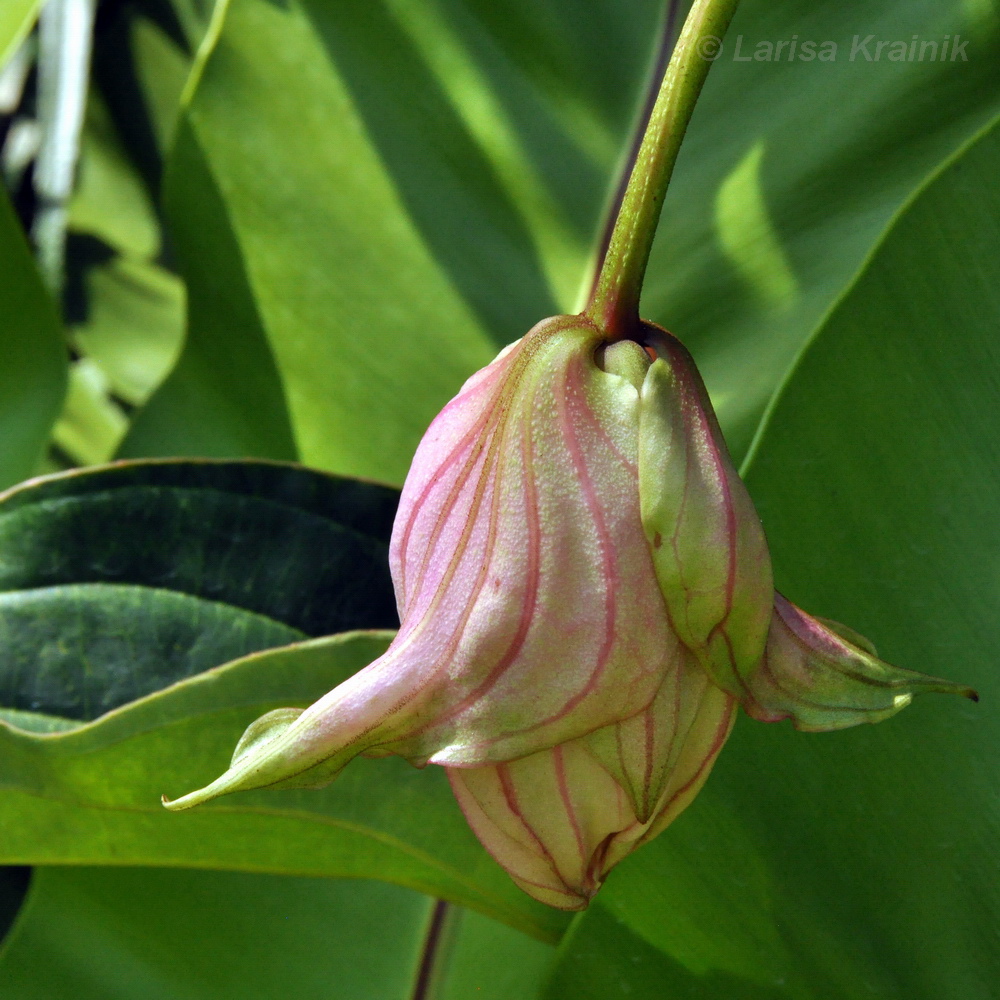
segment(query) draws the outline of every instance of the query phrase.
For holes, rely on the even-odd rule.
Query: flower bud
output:
[[[316,786],[330,782],[353,756],[399,754],[418,766],[443,764],[473,830],[523,889],[550,905],[576,910],[586,905],[612,865],[665,827],[697,794],[729,732],[737,700],[753,717],[769,721],[790,717],[800,729],[838,728],[891,716],[918,690],[972,692],[953,684],[888,666],[847,629],[811,618],[774,593],[769,555],[759,519],[731,461],[699,373],[679,340],[646,323],[634,339],[610,343],[586,316],[563,316],[543,321],[471,379],[435,419],[421,443],[404,486],[389,551],[402,627],[385,654],[306,709],[279,709],[252,723],[237,747],[229,770],[210,785],[166,805],[177,810],[241,789]]]

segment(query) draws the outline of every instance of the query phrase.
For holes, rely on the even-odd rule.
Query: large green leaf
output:
[[[0,706],[84,720],[226,661],[260,649],[358,627],[394,626],[395,604],[387,567],[387,540],[397,496],[393,490],[281,464],[161,461],[104,467],[31,482],[0,496]]]
[[[190,338],[178,369],[138,421],[124,453],[291,454],[276,430],[290,425],[299,456],[311,465],[393,481],[402,479],[422,430],[466,376],[541,317],[572,306],[587,265],[607,187],[622,148],[655,32],[658,3],[644,0],[622,19],[618,5],[575,2],[553,8],[511,1],[498,17],[491,5],[474,2],[341,4],[325,0],[238,0],[232,4],[178,134],[168,181],[168,211],[190,289]]]
[[[219,771],[248,723],[276,707],[307,705],[385,651],[391,633],[348,633],[257,654],[181,682],[85,725],[53,733],[32,732],[34,718],[8,712],[0,722],[1,862],[167,865],[297,874],[375,877],[409,886],[471,906],[543,939],[552,940],[566,923],[564,915],[534,902],[520,891],[480,846],[457,808],[442,768],[418,771],[399,759],[358,760],[324,791],[252,792],[182,815],[168,813],[159,803],[161,792],[173,796],[205,784]]]
[[[294,459],[297,453],[282,388],[224,200],[189,129],[184,126],[175,140],[168,205],[193,199],[192,211],[172,213],[172,234],[182,252],[182,269],[187,288],[188,338],[177,366],[163,387],[137,416],[120,452],[122,456],[202,454],[212,456],[254,456],[277,459]],[[190,243],[198,247],[197,255],[184,256],[183,248]],[[214,335],[218,331],[230,331],[232,337]]]
[[[680,155],[667,197],[643,298],[643,314],[675,331],[690,347],[703,372],[732,448],[744,453],[767,403],[801,346],[854,275],[896,211],[936,167],[1000,109],[1000,16],[994,3],[963,0],[853,0],[846,2],[743,0],[709,77]],[[922,43],[962,37],[954,59],[930,59],[935,49],[909,51],[914,35]],[[803,43],[833,41],[838,47],[833,61],[801,61]],[[886,45],[875,62],[878,42],[906,40],[907,62],[890,61]],[[779,61],[750,60],[761,42],[784,42]],[[855,35],[861,43],[871,34],[873,42],[852,54]]]
[[[5,1000],[136,1000],[233,1000],[286,1000],[292,996],[312,1000],[410,1000],[420,965],[430,908],[428,899],[398,887],[373,882],[325,880],[235,873],[143,869],[37,869],[26,905],[0,956],[0,982]]]
[[[39,465],[50,430],[59,412],[66,384],[67,356],[58,315],[39,277],[22,230],[4,191],[0,185],[0,344],[3,356],[0,368],[0,488],[34,474]]]
[[[987,707],[997,699],[995,582],[999,553],[995,526],[1000,464],[997,459],[1000,290],[1000,127],[997,123],[960,152],[905,210],[798,362],[773,410],[750,463],[748,481],[769,533],[779,587],[803,607],[847,622],[872,638],[889,661],[971,683],[983,695],[983,706],[927,697],[888,723],[820,737],[741,720],[699,800],[666,834],[613,872],[599,906],[580,920],[572,938],[610,963],[635,997],[660,997],[669,981],[674,995],[847,1000],[875,995],[893,1000],[988,1000],[1000,978],[996,937],[1000,921],[1000,881],[995,848],[998,721]],[[572,967],[574,952],[569,944],[552,996],[605,997]],[[634,973],[615,957],[616,939],[642,956]],[[671,972],[667,978],[644,979],[638,966],[652,962]]]

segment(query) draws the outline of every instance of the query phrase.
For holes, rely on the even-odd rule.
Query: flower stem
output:
[[[440,952],[448,921],[450,906],[443,900],[437,900],[433,910],[425,941],[420,964],[411,1000],[430,1000],[435,980],[435,974],[441,972],[437,967],[440,957]]]
[[[695,0],[665,72],[621,203],[612,234],[584,314],[595,322],[613,341],[627,336],[639,319],[638,307],[642,283],[665,192],[688,123],[712,61],[721,52],[721,40],[735,11],[739,0]]]

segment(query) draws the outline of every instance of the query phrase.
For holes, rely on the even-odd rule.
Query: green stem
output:
[[[712,61],[721,49],[721,40],[732,18],[739,0],[695,0],[667,67],[635,161],[608,246],[584,313],[614,340],[626,337],[638,322],[640,292],[665,193],[687,125]]]

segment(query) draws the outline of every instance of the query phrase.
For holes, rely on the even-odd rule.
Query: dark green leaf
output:
[[[447,916],[428,992],[428,1000],[534,1000],[540,996],[555,956],[555,948],[470,910],[452,906]]]
[[[0,868],[0,944],[2,944],[18,913],[28,890],[31,878],[32,869],[22,866],[6,866]]]
[[[348,628],[394,626],[395,604],[388,573],[386,544],[396,503],[395,490],[274,463],[180,462],[163,461],[110,466],[33,481],[0,497],[0,706],[86,720],[177,680],[254,651]]]
[[[229,605],[157,588],[93,583],[46,587],[0,594],[0,648],[4,657],[0,677],[0,706],[72,719],[93,719],[112,709],[167,686],[182,677],[195,675],[236,656],[304,639],[303,633],[273,620]]]

